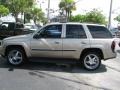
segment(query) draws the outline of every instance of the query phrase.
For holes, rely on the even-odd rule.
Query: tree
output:
[[[92,23],[105,24],[106,24],[105,17],[102,13],[103,12],[96,9],[93,9],[93,10],[87,13],[86,14],[86,22]]]
[[[7,16],[5,15],[9,14],[9,9],[2,5],[0,5],[0,17],[3,16]]]
[[[5,4],[7,0],[0,0],[0,4],[2,5],[6,5]]]
[[[117,16],[113,19],[117,21],[120,22],[120,15]]]
[[[93,11],[88,12],[84,15],[78,14],[80,15],[72,16],[72,17],[71,21],[74,22],[79,22],[84,23],[82,22],[92,23],[105,24],[106,26],[106,22],[107,23],[105,19],[106,19],[104,15],[103,16],[102,12],[96,9],[91,10]]]
[[[72,16],[71,20],[69,21],[74,22],[82,22],[80,23],[85,22],[86,22],[86,15],[83,15],[79,14],[75,16]]]
[[[65,10],[66,14],[68,20],[68,22],[70,18],[71,20],[71,15],[73,10],[76,10],[75,4],[74,0],[61,0],[60,4],[59,2],[59,7],[62,11],[63,13]]]
[[[46,20],[44,16],[45,16],[43,11],[41,10],[43,9],[35,8],[35,7],[30,10],[32,11],[30,11],[25,15],[27,16],[26,19],[28,20],[33,19],[33,20],[36,25],[37,21],[45,22],[45,20]]]
[[[14,17],[15,17],[17,23],[18,20],[18,17],[19,13],[23,13],[27,11],[28,9],[32,7],[34,0],[6,0],[5,6],[6,5],[7,6]],[[3,1],[4,0],[2,0],[2,1]]]

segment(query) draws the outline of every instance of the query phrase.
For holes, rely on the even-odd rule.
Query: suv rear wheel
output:
[[[82,59],[82,64],[85,69],[90,70],[90,71],[95,70],[100,67],[101,63],[101,59],[100,55],[96,52],[88,52],[86,53],[85,53]]]
[[[7,55],[7,59],[8,63],[13,65],[16,66],[23,64],[25,60],[25,55],[23,50],[19,48],[12,48],[7,51],[8,52]]]

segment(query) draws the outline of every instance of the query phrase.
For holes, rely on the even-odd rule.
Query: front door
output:
[[[37,38],[33,38],[31,41],[31,53],[33,57],[53,57],[55,58],[62,57],[62,41],[61,37],[62,33],[62,25],[50,25],[45,27],[32,37],[36,37],[37,34]]]

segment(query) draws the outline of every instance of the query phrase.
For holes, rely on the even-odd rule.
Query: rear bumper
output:
[[[0,46],[0,56],[2,53],[2,46]]]
[[[2,42],[0,39],[0,55],[3,55],[3,51]]]
[[[2,46],[0,46],[0,52],[2,50]]]
[[[1,44],[2,46],[2,41],[0,39],[0,55],[2,52],[2,47]]]

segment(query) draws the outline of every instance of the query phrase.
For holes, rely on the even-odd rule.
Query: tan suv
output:
[[[113,39],[111,34],[106,27],[100,25],[92,24],[71,23],[70,23],[51,23],[53,24],[49,24],[43,27],[39,30],[34,33],[26,35],[11,37],[7,38],[2,41],[1,48],[1,55],[7,58],[8,62],[13,65],[18,65],[23,64],[28,58],[28,60],[31,58],[49,58],[48,61],[51,58],[74,59],[73,60],[77,62],[81,62],[85,69],[90,70],[94,70],[98,68],[101,64],[101,60],[105,60],[116,57],[115,48],[115,43]]]

